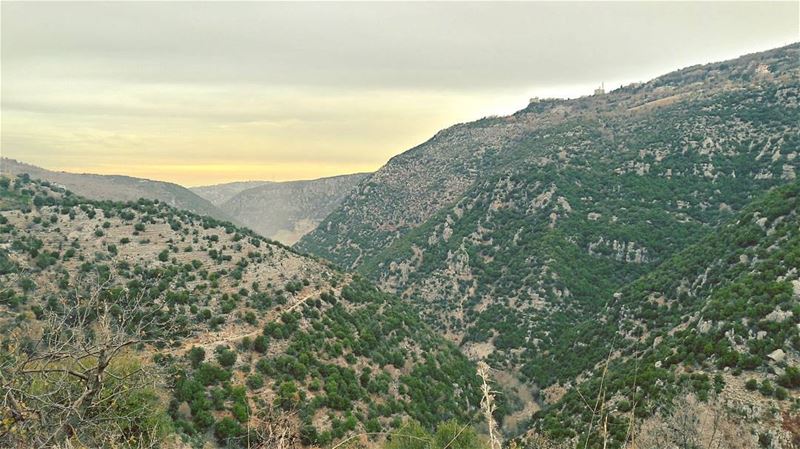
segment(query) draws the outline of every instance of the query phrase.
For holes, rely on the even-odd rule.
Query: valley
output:
[[[800,188],[800,43],[724,61],[689,67],[643,82],[574,99],[536,99],[514,114],[454,125],[393,158],[375,172],[291,182],[250,181],[190,188],[137,178],[54,172],[5,158],[0,163],[0,402],[0,448],[49,447],[54,440],[76,447],[439,449],[637,448],[792,449],[800,446]]]
[[[364,174],[353,174],[305,181],[254,183],[200,187],[191,189],[206,198],[226,213],[253,230],[266,237],[291,245],[313,229],[368,175]],[[231,187],[239,191],[234,194],[227,193]]]

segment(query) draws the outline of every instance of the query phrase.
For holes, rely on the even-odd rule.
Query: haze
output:
[[[608,89],[697,63],[720,60],[797,41],[798,3],[432,3],[2,3],[2,155],[53,169],[84,172],[125,174],[194,185],[249,179],[303,179],[377,169],[391,157],[422,142],[444,126],[489,115],[510,113],[525,106],[532,95],[572,97],[588,94],[603,81]]]

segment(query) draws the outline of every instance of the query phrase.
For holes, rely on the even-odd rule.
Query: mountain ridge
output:
[[[504,150],[515,146],[518,139],[535,130],[557,125],[570,117],[594,117],[604,111],[639,114],[665,106],[691,93],[696,96],[704,96],[705,90],[722,91],[733,87],[749,85],[742,77],[769,79],[785,75],[769,71],[792,69],[797,59],[798,44],[791,45],[722,62],[692,66],[656,78],[646,83],[636,83],[599,96],[588,96],[575,99],[547,99],[534,101],[527,107],[509,116],[483,119],[451,126],[436,133],[431,139],[393,158],[370,177],[335,210],[316,232],[312,232],[297,243],[298,248],[323,256],[345,267],[354,268],[364,259],[372,256],[446,205],[454,201],[485,172],[491,172],[496,165],[503,165]],[[651,106],[632,111],[628,109],[647,105]],[[704,78],[705,86],[696,82]],[[512,158],[504,164],[514,164]],[[687,78],[677,82],[681,75]],[[737,60],[741,65],[731,64]]]
[[[233,218],[190,190],[178,184],[123,175],[103,175],[87,173],[73,173],[62,171],[54,171],[39,167],[9,158],[0,158],[0,173],[16,175],[26,173],[35,178],[45,180],[59,184],[85,197],[96,199],[105,199],[119,201],[135,201],[140,198],[157,199],[171,205],[197,213],[229,221]]]
[[[189,187],[189,189],[211,202],[216,206],[220,206],[232,197],[244,190],[270,183],[273,181],[250,180],[248,181],[237,181],[226,183]]]

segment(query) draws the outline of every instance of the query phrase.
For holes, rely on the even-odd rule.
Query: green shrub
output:
[[[774,393],[775,398],[779,400],[784,400],[788,398],[788,393],[786,389],[780,386],[775,388]]]
[[[214,434],[220,443],[224,444],[228,444],[229,440],[241,436],[243,433],[243,429],[237,421],[230,417],[226,417],[217,422],[214,428]]]
[[[774,394],[775,390],[770,381],[768,380],[764,380],[761,385],[759,389],[762,395],[767,396],[771,396]]]
[[[215,350],[216,352],[216,357],[221,366],[228,368],[232,367],[235,363],[237,359],[237,353],[225,347],[219,347]]]
[[[249,375],[246,382],[251,389],[256,390],[262,388],[264,384],[263,376],[257,373]]]
[[[788,388],[796,388],[800,387],[800,367],[796,366],[789,366],[782,375],[778,377],[777,383],[783,387]]]
[[[267,336],[263,335],[260,335],[254,338],[253,345],[253,349],[258,352],[263,354],[268,350],[269,340]]]

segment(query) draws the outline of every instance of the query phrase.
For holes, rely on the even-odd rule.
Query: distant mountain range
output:
[[[188,188],[172,183],[118,175],[102,175],[49,170],[12,159],[2,158],[0,162],[0,173],[11,175],[26,173],[33,178],[49,181],[87,198],[99,200],[134,201],[143,198],[161,201],[170,206],[246,226],[266,237],[289,245],[295,243],[301,236],[314,229],[319,222],[342,201],[358,183],[368,175],[363,173],[310,180],[281,182],[261,181],[247,181]]]
[[[368,174],[358,173],[311,180],[280,182],[257,181],[239,182],[191,188],[191,190],[212,202],[225,213],[262,235],[287,244],[293,244],[301,237],[316,227],[319,222],[327,216]]]
[[[234,182],[210,185],[194,187],[190,187],[189,189],[219,207],[234,196],[243,191],[249,189],[273,182],[269,181],[241,181],[239,182]]]
[[[177,184],[120,175],[103,175],[84,173],[72,173],[49,170],[12,159],[2,158],[0,162],[0,173],[7,175],[19,175],[25,173],[33,178],[48,181],[62,186],[75,193],[90,199],[121,201],[135,201],[141,198],[161,201],[170,206],[219,219],[229,221],[236,219],[228,215],[208,201],[186,188]]]

